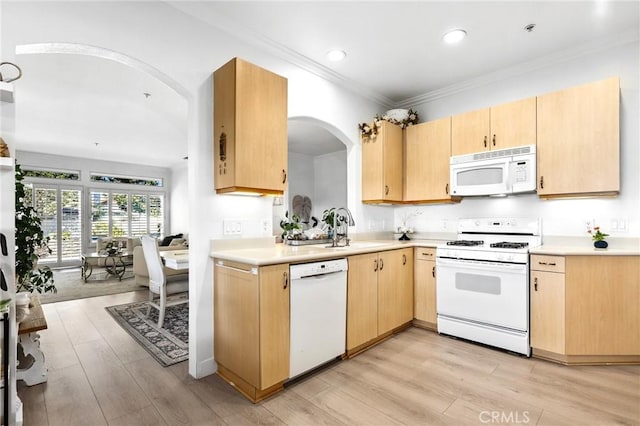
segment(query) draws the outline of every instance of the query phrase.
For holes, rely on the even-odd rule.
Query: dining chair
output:
[[[188,298],[181,298],[173,300],[168,300],[167,296],[174,294],[187,292],[189,285],[188,278],[174,281],[172,280],[168,282],[164,270],[156,239],[148,236],[141,236],[143,251],[149,274],[149,305],[147,313],[149,317],[152,307],[158,310],[159,314],[158,323],[158,327],[162,327],[164,320],[166,307],[172,306],[184,303],[188,303]]]

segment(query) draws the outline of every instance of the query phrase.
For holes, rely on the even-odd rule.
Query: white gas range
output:
[[[525,218],[478,218],[460,220],[458,226],[458,239],[438,246],[436,250],[438,332],[498,347],[530,356],[529,334],[529,248],[541,245],[541,224],[539,219]]]

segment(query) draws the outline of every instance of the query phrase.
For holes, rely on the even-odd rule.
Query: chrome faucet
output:
[[[340,240],[344,238],[345,242],[345,246],[349,246],[350,240],[348,237],[348,226],[356,226],[352,215],[348,208],[344,207],[340,207],[338,208],[332,208],[334,214],[333,217],[333,226],[332,247],[337,247]],[[343,211],[345,213],[348,220],[347,225],[349,225],[345,227],[345,232],[343,236],[338,236],[337,227],[339,220],[339,212]],[[344,219],[341,220],[344,221]]]

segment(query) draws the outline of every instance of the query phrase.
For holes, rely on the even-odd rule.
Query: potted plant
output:
[[[334,222],[335,208],[329,208],[331,209],[324,210],[322,220],[326,224],[322,227],[327,229],[328,238],[332,238],[334,230]],[[347,217],[339,215],[335,218],[336,220],[335,224],[336,228],[338,228],[347,221]]]
[[[605,238],[610,235],[600,231],[600,227],[595,226],[592,231],[590,228],[588,231],[591,235],[592,233],[592,238],[594,241],[594,247],[599,248],[607,248],[609,244],[605,240]]]
[[[16,248],[15,257],[16,271],[16,287],[18,291],[45,293],[57,291],[54,284],[53,272],[48,266],[38,267],[38,259],[52,253],[48,245],[49,237],[44,236],[40,219],[35,210],[27,201],[25,191],[25,186],[23,182],[24,176],[20,166],[16,163],[15,172],[15,242]]]
[[[280,226],[283,231],[282,235],[283,240],[297,240],[302,239],[302,235],[304,235],[302,231],[302,225],[300,222],[300,217],[294,213],[289,220],[289,213],[287,210],[285,213],[285,219],[280,221]]]

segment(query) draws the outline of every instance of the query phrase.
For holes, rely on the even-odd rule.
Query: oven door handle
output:
[[[437,258],[436,262],[436,266],[441,267],[446,267],[454,269],[478,270],[494,272],[499,271],[509,271],[526,273],[527,267],[525,264],[520,264],[484,261],[478,260]]]

